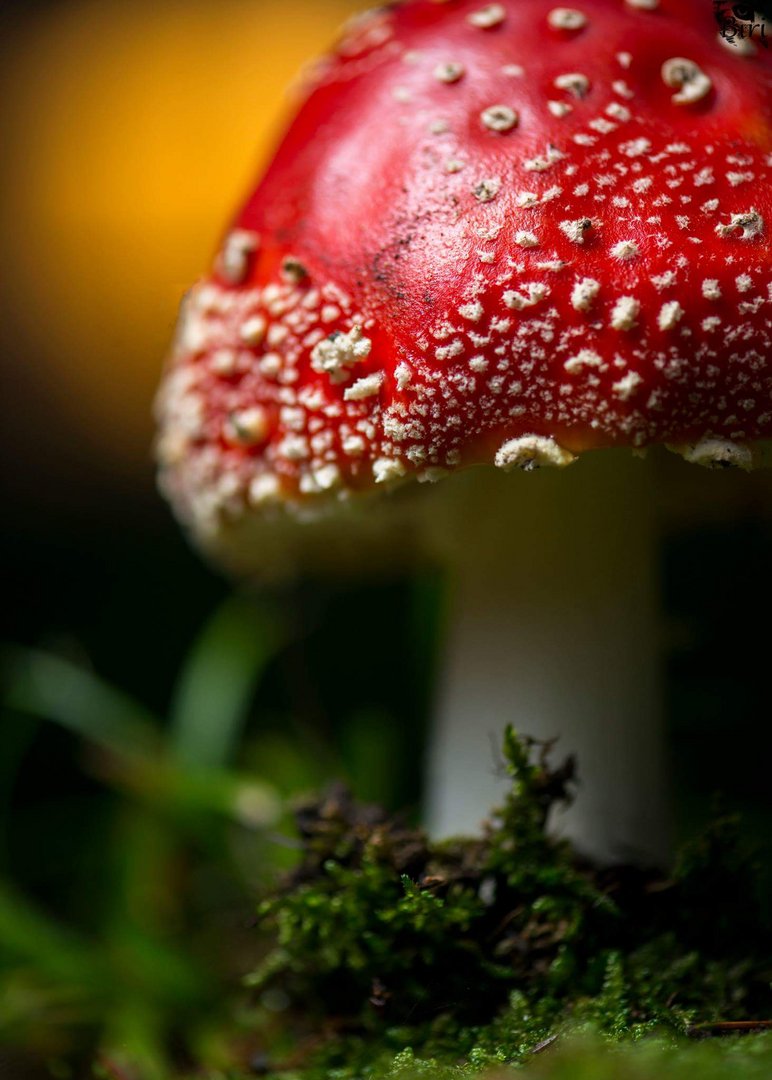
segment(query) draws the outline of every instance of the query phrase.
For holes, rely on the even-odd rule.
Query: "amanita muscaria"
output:
[[[413,480],[436,481],[475,464],[510,470],[568,466],[588,450],[667,444],[695,464],[751,467],[757,441],[772,436],[771,269],[772,187],[772,56],[752,31],[721,39],[710,0],[578,0],[576,8],[516,0],[486,5],[471,0],[409,0],[362,15],[312,71],[301,107],[262,179],[227,232],[211,272],[189,293],[159,403],[162,483],[181,518],[204,547],[241,570],[263,571],[270,523],[285,523],[284,536],[307,535],[347,505],[364,506]],[[596,473],[583,461],[561,477],[493,477],[495,469],[469,470],[440,484],[460,501],[449,529],[480,515],[454,552],[457,600],[435,744],[432,819],[438,830],[474,825],[486,807],[475,776],[490,754],[486,732],[509,720],[535,734],[558,735],[582,757],[585,811],[573,830],[585,847],[606,858],[633,847],[642,856],[663,851],[662,774],[645,516],[636,509],[639,464],[608,453]]]

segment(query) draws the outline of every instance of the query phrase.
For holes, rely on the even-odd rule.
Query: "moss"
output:
[[[459,1078],[491,1066],[530,1065],[546,1055],[555,1062],[542,1074],[559,1076],[561,1056],[554,1049],[578,1033],[592,1031],[605,1045],[655,1039],[659,1053],[711,1022],[760,1020],[772,1013],[772,928],[762,902],[755,859],[743,849],[738,821],[724,817],[681,852],[672,875],[631,867],[599,868],[578,857],[568,844],[549,837],[544,826],[554,805],[571,799],[575,767],[570,759],[553,767],[550,748],[509,732],[503,748],[512,785],[503,806],[493,813],[482,837],[437,843],[374,807],[358,804],[339,786],[299,808],[296,819],[303,850],[298,865],[279,890],[259,905],[259,925],[273,942],[263,962],[249,979],[265,1024],[260,1035],[269,1053],[261,1071],[281,1066],[285,1076],[334,1078],[416,1076]],[[267,1021],[266,1003],[289,1003],[280,1020]],[[743,1045],[770,1048],[759,1035]]]

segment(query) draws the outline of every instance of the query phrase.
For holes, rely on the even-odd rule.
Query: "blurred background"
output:
[[[354,0],[133,0],[6,0],[0,9],[0,227],[4,264],[0,310],[2,482],[2,628],[8,684],[0,744],[0,1043],[28,1049],[69,1076],[61,1056],[102,1042],[115,1062],[127,1045],[146,1062],[143,1076],[162,1076],[168,1050],[228,1061],[217,1035],[217,1016],[257,948],[248,928],[256,888],[292,857],[282,832],[282,798],[342,775],[361,797],[415,810],[419,796],[420,743],[426,722],[439,620],[440,577],[428,571],[407,580],[300,586],[244,602],[190,550],[154,488],[151,403],[182,293],[208,263],[219,234],[272,146],[289,106],[285,92],[305,60],[326,46]],[[763,839],[770,835],[772,536],[772,483],[767,476],[708,476],[662,456],[660,522],[668,711],[682,831],[707,817],[715,791],[746,814],[747,829]],[[331,643],[336,631],[376,604],[384,618],[349,648],[361,653],[342,688]],[[404,679],[384,681],[375,666],[380,638],[397,657]],[[2,1058],[0,1076],[39,1075],[32,1059]]]

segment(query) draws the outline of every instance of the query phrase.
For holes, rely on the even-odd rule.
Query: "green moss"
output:
[[[333,1078],[419,1076],[459,1078],[492,1066],[529,1065],[547,1055],[555,1065],[538,1065],[545,1076],[562,1076],[556,1047],[577,1033],[592,1031],[605,1045],[655,1039],[659,1053],[694,1031],[697,1024],[760,1019],[772,1014],[772,928],[762,903],[755,860],[743,849],[738,822],[724,817],[681,853],[672,876],[632,867],[596,868],[544,829],[552,807],[572,797],[574,762],[550,765],[550,748],[519,737],[509,730],[503,747],[512,786],[503,806],[493,814],[482,838],[436,843],[376,808],[358,804],[340,787],[297,810],[302,857],[283,887],[260,904],[259,925],[274,943],[249,981],[259,1003],[290,1002],[278,1021],[257,1005],[265,1024],[261,1037],[285,1076]],[[770,1049],[761,1036],[752,1036],[744,1047]]]

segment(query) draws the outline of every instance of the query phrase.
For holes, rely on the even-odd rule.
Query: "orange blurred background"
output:
[[[0,314],[5,376],[15,403],[10,411],[11,457],[22,457],[25,478],[35,458],[37,483],[53,482],[68,462],[79,472],[93,466],[110,474],[113,483],[145,487],[150,476],[151,402],[181,294],[207,264],[216,240],[276,138],[288,103],[285,91],[305,61],[330,43],[341,20],[355,9],[355,0],[208,0],[82,0],[66,3],[13,5],[5,10],[0,95],[4,141],[1,211],[5,269]],[[49,453],[61,441],[64,457],[52,463]]]
[[[292,109],[291,88],[304,64],[332,43],[342,22],[358,8],[355,0],[6,0],[0,3],[0,248],[4,256],[0,293],[0,497],[6,523],[0,535],[0,641],[40,646],[73,655],[158,709],[165,709],[172,678],[202,623],[229,588],[190,548],[155,486],[152,404],[182,294],[207,267],[221,233],[250,188]]]

